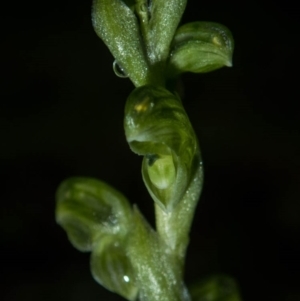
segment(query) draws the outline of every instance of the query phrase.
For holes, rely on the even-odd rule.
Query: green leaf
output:
[[[190,290],[193,301],[241,301],[240,294],[239,294],[237,285],[234,279],[228,276],[222,275],[218,275],[216,276],[212,276],[200,281],[192,286]]]
[[[71,178],[64,181],[58,189],[57,193],[56,216],[56,221],[67,233],[69,239],[75,248],[81,251],[91,251],[94,243],[106,235],[113,235],[118,234],[122,236],[126,234],[131,225],[131,209],[127,200],[124,196],[106,183],[90,178]]]
[[[175,207],[182,198],[198,166],[199,150],[196,137],[179,98],[162,87],[152,86],[148,85],[136,89],[129,95],[125,109],[125,119],[124,124],[126,137],[131,149],[136,153],[144,156],[142,167],[143,178],[146,186],[154,201],[158,203],[164,211],[170,211]]]
[[[172,48],[169,61],[167,73],[169,77],[174,77],[179,74],[185,72],[203,73],[215,70],[224,66],[232,66],[232,57],[234,46],[234,42],[230,31],[224,26],[218,23],[206,22],[194,22],[183,25],[179,28],[176,33],[172,44]]]
[[[148,76],[148,66],[143,49],[139,27],[137,18],[132,10],[132,1],[114,0],[94,0],[92,11],[92,20],[94,28],[98,36],[103,40],[110,50],[116,61],[120,67],[136,86],[139,86],[145,84]]]
[[[138,290],[136,283],[133,267],[127,254],[126,238],[119,239],[118,237],[111,236],[107,236],[95,245],[91,257],[91,268],[92,274],[95,280],[107,289],[120,295],[129,300],[135,300],[137,296]]]

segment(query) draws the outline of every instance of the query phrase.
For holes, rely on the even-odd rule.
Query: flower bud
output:
[[[194,160],[199,158],[199,150],[196,137],[183,107],[179,98],[164,88],[150,85],[137,88],[132,92],[128,98],[125,109],[125,119],[124,123],[126,138],[132,150],[136,153],[144,156],[142,167],[142,173],[144,182],[150,194],[154,200],[163,210],[168,211],[172,210],[182,198],[198,165]]]
[[[218,23],[206,22],[193,22],[181,26],[177,31],[174,38],[167,72],[169,77],[173,77],[181,73],[186,72],[202,73],[211,71],[225,66],[232,67],[232,58],[234,43],[231,33],[226,27]]]
[[[135,283],[135,277],[133,268],[129,258],[126,253],[126,238],[122,239],[118,239],[118,237],[110,236],[112,237],[107,236],[95,245],[91,257],[91,271],[93,276],[96,281],[109,290],[118,294],[129,300],[136,300],[138,289]]]
[[[106,183],[94,179],[86,178],[72,178],[64,181],[60,186],[57,192],[56,217],[57,223],[62,226],[67,233],[69,239],[75,248],[81,251],[91,251],[95,242],[105,235],[113,235],[118,234],[121,236],[125,236],[130,226],[131,214],[131,209],[127,200],[124,196]]]

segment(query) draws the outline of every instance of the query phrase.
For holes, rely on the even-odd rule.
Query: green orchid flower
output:
[[[126,137],[130,147],[135,153],[144,156],[142,167],[143,179],[150,194],[158,205],[165,211],[171,211],[178,203],[182,198],[196,170],[199,158],[199,149],[196,137],[179,98],[162,87],[150,86],[144,86],[134,90],[128,98],[125,109],[125,119],[124,124]]]

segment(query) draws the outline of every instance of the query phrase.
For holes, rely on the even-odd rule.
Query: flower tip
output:
[[[231,59],[227,61],[224,65],[227,67],[232,67],[233,66],[232,61],[232,59]]]

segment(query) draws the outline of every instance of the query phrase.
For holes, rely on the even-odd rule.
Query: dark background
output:
[[[13,1],[1,5],[1,73],[0,124],[0,199],[1,203],[0,220],[1,249],[0,266],[2,277],[0,299],[4,301],[25,300],[63,300],[68,301],[123,300],[96,284],[89,273],[89,255],[80,253],[72,247],[63,231],[54,221],[55,191],[60,182],[67,177],[79,175],[96,177],[104,180],[119,189],[153,221],[152,203],[143,185],[140,174],[141,159],[129,151],[123,132],[123,112],[125,100],[133,88],[129,80],[117,78],[112,71],[112,56],[93,30],[90,19],[91,1],[77,0],[30,1]],[[219,22],[231,28],[236,45],[232,68],[226,68],[204,75],[186,74],[183,78],[185,93],[184,104],[200,141],[206,170],[204,190],[196,212],[187,259],[186,274],[187,282],[215,273],[228,273],[238,280],[244,300],[300,301],[299,273],[300,269],[300,171],[300,130],[298,102],[299,70],[299,10],[289,1],[280,2],[254,1],[207,1],[189,0],[183,22],[202,20]]]

